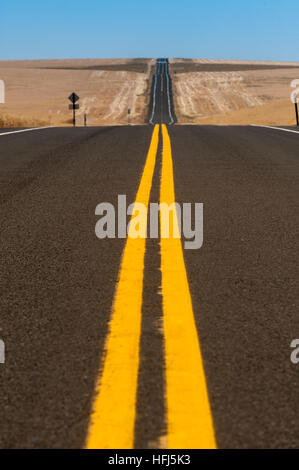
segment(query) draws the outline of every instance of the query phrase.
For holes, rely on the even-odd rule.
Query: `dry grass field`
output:
[[[294,105],[290,102],[290,96],[293,89],[289,86],[292,80],[299,78],[299,63],[265,62],[201,60],[172,59],[170,69],[172,74],[176,112],[179,123],[234,125],[246,125],[254,123],[268,125],[295,125]]]
[[[72,124],[72,113],[68,108],[69,104],[68,97],[74,90],[80,97],[80,109],[77,113],[78,119],[78,125],[82,125],[84,113],[87,113],[87,121],[89,125],[137,124],[143,124],[146,117],[149,95],[149,86],[155,61],[146,59],[133,59],[90,60],[81,60],[0,61],[0,79],[4,80],[6,88],[6,103],[0,105],[0,126],[25,126],[48,125],[63,126]],[[129,117],[128,109],[132,110]]]
[[[150,88],[155,66],[155,59],[80,59],[74,60],[6,61],[0,61],[0,79],[4,80],[6,87],[6,103],[0,105],[0,127],[15,127],[48,125],[63,126],[72,124],[72,113],[68,108],[69,104],[68,97],[74,90],[80,97],[80,109],[77,113],[78,125],[83,125],[83,117],[86,112],[88,125],[144,125],[148,110]],[[295,125],[294,107],[290,101],[291,88],[290,84],[292,80],[299,78],[299,63],[261,62],[190,59],[170,59],[170,70],[173,80],[173,88],[176,112],[179,124],[196,124],[245,125],[249,124],[280,125]]]

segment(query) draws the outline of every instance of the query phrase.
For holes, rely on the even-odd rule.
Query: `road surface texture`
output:
[[[0,448],[299,448],[298,367],[291,362],[291,340],[299,338],[298,307],[299,160],[298,155],[299,135],[295,129],[277,129],[257,127],[169,126],[165,124],[152,126],[89,128],[50,128],[14,133],[8,129],[0,129],[1,278],[0,335],[6,346],[5,364],[0,364]],[[127,195],[127,205],[138,201],[148,207],[151,202],[204,203],[204,244],[200,250],[184,250],[184,240],[169,238],[132,238],[98,239],[94,228],[100,217],[94,213],[99,203],[108,202],[117,207],[118,195]],[[152,123],[160,122],[158,110]],[[166,75],[167,63],[160,64]],[[168,114],[161,118],[170,124]]]

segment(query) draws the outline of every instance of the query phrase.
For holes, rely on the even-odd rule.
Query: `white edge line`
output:
[[[165,63],[167,66],[166,70],[167,86],[168,102],[168,106],[169,116],[171,119],[169,125],[171,125],[175,122],[174,121],[171,110],[170,93],[170,88],[169,71],[169,65],[167,61]]]
[[[155,111],[156,103],[156,96],[157,80],[157,74],[155,74],[155,80],[153,94],[153,106],[152,113],[151,117],[149,121],[152,125],[153,124],[153,120]]]
[[[54,126],[44,126],[46,127],[33,128],[20,130],[7,132],[3,133],[0,132],[0,137],[3,136],[11,134],[13,134],[25,132],[40,130],[52,128],[56,127]]]
[[[279,130],[287,132],[299,134],[299,131],[277,127],[261,125],[252,124],[249,126],[256,127],[265,128]]]
[[[168,101],[169,115],[171,119],[170,125],[174,123],[174,121],[171,111],[170,93],[170,84],[168,71],[166,75],[167,79],[167,85],[168,97]]]

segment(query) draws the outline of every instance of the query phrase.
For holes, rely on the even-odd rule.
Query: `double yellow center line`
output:
[[[161,238],[161,261],[166,377],[166,402],[168,433],[167,433],[169,449],[215,448],[216,444],[201,354],[184,260],[181,239],[171,236],[167,238]],[[139,362],[139,349],[141,330],[142,303],[146,233],[140,238],[131,238],[129,233],[123,255],[105,350],[105,354],[99,376],[86,446],[90,449],[132,449],[134,445],[134,434]],[[162,124],[163,145],[160,202],[170,204],[175,203],[172,156],[170,139],[166,126]],[[155,125],[135,204],[142,203],[148,208],[159,140],[159,125]],[[174,214],[174,226],[179,224]]]

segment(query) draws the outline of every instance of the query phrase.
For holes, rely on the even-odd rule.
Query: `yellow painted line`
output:
[[[88,437],[86,447],[90,449],[132,449],[134,444],[134,431],[139,360],[139,349],[141,326],[143,282],[144,261],[146,242],[145,236],[140,238],[131,238],[129,232],[124,251],[116,290],[109,331],[106,346],[106,353],[102,372],[98,381]],[[144,204],[148,208],[159,138],[159,125],[155,125],[148,154],[135,202]]]
[[[184,260],[181,240],[173,236],[169,238],[161,238],[161,259],[164,333],[165,344],[166,384],[166,394],[168,433],[168,448],[173,449],[216,449],[216,444],[202,358]],[[160,194],[160,203],[174,204],[175,199],[171,145],[170,139],[166,126],[162,124],[163,144],[162,171]],[[174,217],[178,228],[178,220],[175,212]],[[164,222],[160,212],[161,228]]]

